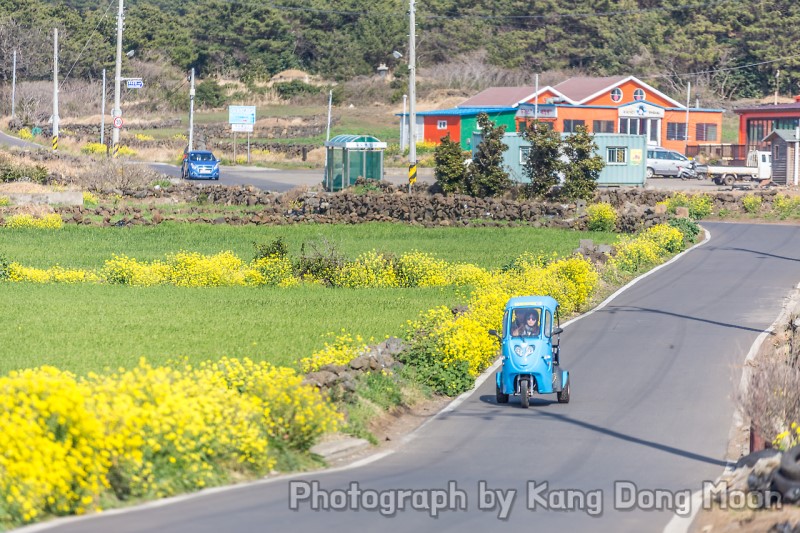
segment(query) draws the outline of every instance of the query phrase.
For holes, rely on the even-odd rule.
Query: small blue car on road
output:
[[[559,403],[568,403],[570,399],[570,379],[569,372],[560,366],[559,353],[559,339],[563,329],[559,326],[558,303],[554,298],[547,296],[524,296],[511,298],[505,306],[501,333],[493,329],[489,330],[489,334],[499,338],[501,345],[502,368],[496,374],[496,400],[498,404],[508,403],[510,396],[519,396],[522,408],[528,408],[531,397],[535,394],[556,394]]]
[[[220,174],[219,161],[211,151],[203,150],[194,150],[185,153],[181,169],[181,176],[185,179],[206,179],[219,180]]]

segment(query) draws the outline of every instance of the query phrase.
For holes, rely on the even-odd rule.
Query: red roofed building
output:
[[[465,131],[474,125],[474,117],[471,124],[460,124],[460,116],[472,116],[476,109],[486,110],[496,108],[497,124],[506,123],[509,131],[523,131],[535,120],[550,123],[556,131],[569,133],[579,126],[586,126],[591,133],[616,133],[645,135],[649,144],[684,151],[689,144],[717,144],[721,143],[722,109],[689,108],[633,76],[611,76],[607,77],[574,77],[555,85],[541,88],[537,92],[535,87],[498,87],[486,89],[453,109],[418,113],[417,139],[438,143],[441,137],[439,133],[445,128],[457,132],[465,148],[472,131]],[[509,123],[513,114],[513,126]]]

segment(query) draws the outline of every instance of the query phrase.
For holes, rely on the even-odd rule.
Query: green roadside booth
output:
[[[387,143],[380,141],[376,138],[368,135],[338,135],[325,142],[326,152],[326,164],[323,185],[326,191],[335,192],[355,184],[356,180],[360,175],[366,179],[380,181],[383,176],[384,162],[383,158]]]

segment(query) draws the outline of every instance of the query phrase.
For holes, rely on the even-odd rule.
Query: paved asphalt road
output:
[[[290,480],[281,479],[193,497],[166,505],[65,523],[52,532],[211,532],[322,531],[326,533],[436,531],[444,532],[547,531],[661,531],[673,516],[672,509],[623,511],[613,508],[629,504],[628,494],[614,495],[614,482],[635,482],[642,502],[647,503],[645,490],[689,491],[672,497],[674,506],[686,510],[684,498],[721,474],[733,413],[732,395],[740,380],[740,366],[753,341],[779,314],[783,298],[800,279],[799,228],[793,225],[707,224],[712,240],[635,284],[602,309],[568,326],[562,336],[562,363],[573,374],[572,403],[561,406],[550,396],[535,400],[527,411],[514,400],[505,406],[495,404],[493,380],[487,380],[462,404],[433,420],[395,453],[359,468],[294,476],[293,480],[317,481],[321,490],[346,490],[355,482],[360,490],[380,490],[378,505],[388,505],[398,489],[446,489],[451,480],[458,486],[450,493],[465,509],[445,512],[433,519],[427,511],[408,508],[388,517],[364,508],[373,505],[373,498],[357,500],[363,508],[345,511],[312,511],[308,501],[300,501],[298,510],[290,510]],[[478,493],[482,480],[491,489],[513,490],[516,497],[506,519],[498,518],[499,509]],[[556,512],[558,490],[587,490],[583,508]],[[549,485],[531,501],[525,491],[529,482]],[[542,508],[542,498],[551,509]]]
[[[284,192],[299,186],[310,187],[321,184],[323,177],[322,169],[300,170],[282,170],[259,167],[237,166],[226,166],[221,168],[221,177],[219,181],[197,181],[196,183],[231,185],[249,185],[275,192]],[[731,190],[731,187],[720,187],[707,180],[686,180],[655,178],[647,181],[646,188],[706,192],[721,190]],[[0,146],[5,145],[20,148],[43,148],[40,144],[32,143],[0,132]],[[386,168],[384,179],[396,185],[407,184],[407,168]],[[140,163],[148,165],[155,171],[176,179],[180,177],[180,167],[163,163]],[[418,168],[418,183],[433,183],[433,168]]]

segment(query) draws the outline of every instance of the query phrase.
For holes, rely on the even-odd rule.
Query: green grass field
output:
[[[597,242],[608,243],[616,240],[616,233],[584,232],[526,227],[462,228],[423,228],[399,224],[383,223],[348,225],[303,224],[288,226],[238,226],[165,223],[155,226],[143,226],[103,228],[69,225],[60,230],[0,230],[0,255],[27,266],[45,268],[58,264],[64,267],[79,268],[99,268],[114,254],[123,254],[141,260],[163,259],[166,254],[183,250],[208,254],[230,250],[246,261],[252,259],[255,251],[254,243],[267,244],[282,236],[292,256],[298,256],[302,245],[320,244],[324,238],[349,257],[355,258],[358,254],[372,250],[399,254],[413,249],[427,252],[447,261],[470,263],[486,268],[499,268],[525,251],[546,251],[568,256],[578,246],[580,239],[591,238]]]
[[[43,285],[3,283],[0,287],[0,308],[5,319],[0,324],[0,375],[11,370],[48,364],[79,373],[133,365],[143,356],[157,364],[182,355],[196,361],[225,356],[246,357],[289,365],[323,347],[330,334],[343,330],[379,341],[388,335],[401,335],[407,321],[416,318],[420,312],[441,304],[454,305],[464,301],[456,289],[335,289],[305,286],[294,288],[186,288],[161,286],[148,288],[86,284],[74,285]],[[98,269],[114,252],[143,260],[162,259],[166,253],[182,250],[214,253],[229,249],[247,261],[254,257],[253,241],[266,244],[282,236],[296,258],[303,242],[313,242],[324,236],[349,257],[374,249],[396,253],[417,249],[452,262],[468,262],[487,268],[498,268],[525,251],[571,253],[581,238],[594,238],[596,242],[613,242],[617,235],[528,228],[425,228],[388,224],[368,224],[351,226],[311,225],[264,227],[165,224],[153,227],[99,228],[68,226],[59,231],[12,231],[0,229],[0,255],[25,265],[43,268],[58,264],[65,267]]]

